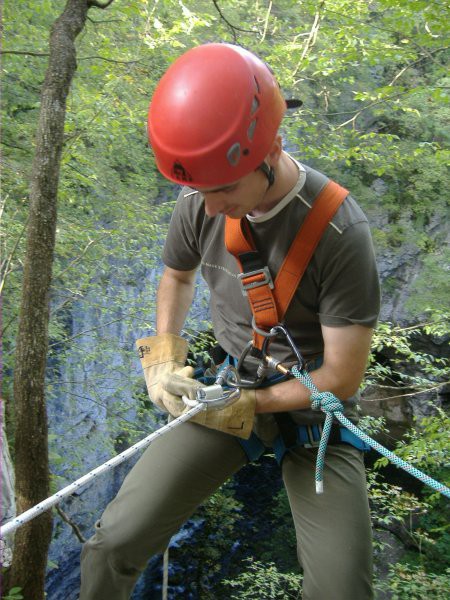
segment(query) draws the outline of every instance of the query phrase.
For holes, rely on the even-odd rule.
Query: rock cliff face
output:
[[[380,320],[403,325],[416,322],[423,316],[421,312],[427,307],[427,301],[433,297],[434,304],[439,301],[440,281],[442,279],[444,289],[448,290],[448,272],[449,268],[447,252],[450,240],[447,215],[437,212],[430,217],[423,218],[421,222],[407,210],[394,218],[386,210],[382,210],[377,202],[372,202],[370,206],[363,207],[371,225],[382,287],[382,300]],[[371,188],[381,203],[384,195],[389,192],[388,187],[382,179],[376,179]],[[435,266],[435,273],[430,273],[427,269],[431,265]],[[426,295],[427,290],[432,293]]]
[[[401,233],[399,245],[386,244],[386,232],[392,232],[392,225],[385,214],[379,215],[374,209],[367,212],[373,230],[379,271],[382,287],[382,296],[380,321],[392,323],[404,327],[426,321],[429,317],[424,313],[433,294],[437,300],[441,297],[448,297],[448,277],[446,282],[445,274],[449,266],[440,250],[449,247],[450,235],[446,222],[439,215],[435,215],[420,231],[414,229],[407,215],[395,225]],[[384,386],[370,386],[365,389],[361,403],[362,413],[377,417],[384,417],[390,432],[390,442],[382,436],[380,440],[392,445],[392,438],[399,439],[406,429],[410,427],[416,418],[430,414],[431,407],[448,405],[450,399],[448,386],[441,387],[433,392],[415,394],[412,389],[403,389],[400,396],[395,383],[387,381]],[[415,348],[434,356],[448,359],[450,355],[449,339],[437,339],[430,335],[415,336]],[[434,248],[434,252],[426,252],[418,243],[419,238],[426,240],[428,244]],[[388,360],[392,358],[392,352],[378,358]],[[383,186],[382,181],[376,189],[382,194]],[[442,289],[439,282],[440,274],[445,283]],[[436,271],[429,272],[430,264]],[[434,278],[437,270],[438,277]]]
[[[75,307],[70,320],[71,335],[76,337],[77,351],[58,364],[60,382],[66,383],[49,398],[49,421],[54,453],[52,471],[56,476],[56,487],[60,488],[103,462],[128,445],[130,433],[110,426],[120,403],[121,417],[139,426],[144,438],[145,432],[158,428],[158,422],[153,418],[139,416],[136,411],[136,384],[143,392],[144,386],[137,358],[133,348],[134,340],[148,333],[139,326],[127,327],[119,320],[103,328],[103,337],[119,341],[119,345],[127,350],[124,355],[110,354],[105,362],[81,360],[82,354],[89,354],[97,339],[89,333],[98,325],[96,309],[80,311]],[[383,283],[383,304],[381,320],[405,324],[415,321],[409,309],[411,296],[419,279],[425,277],[423,257],[412,232],[401,247],[393,249],[380,243],[377,252],[380,275]],[[68,524],[55,516],[54,536],[50,551],[47,584],[48,600],[74,600],[78,598],[79,556],[81,544]],[[400,436],[411,423],[413,417],[429,411],[429,400],[441,405],[448,400],[449,389],[442,389],[434,395],[417,395],[395,398],[396,390],[383,387],[369,387],[363,395],[362,406],[363,413],[386,418],[392,436]],[[80,528],[83,536],[88,537],[93,533],[93,524],[116,493],[131,464],[127,463],[104,476],[61,504],[64,511]],[[144,597],[141,593],[146,581],[153,581],[152,586],[156,588],[155,573],[159,575],[160,564],[154,561],[136,591],[134,598]],[[197,295],[192,318],[197,322],[206,320],[204,290]],[[433,354],[448,355],[448,345],[424,338],[419,342]],[[137,290],[129,289],[127,311],[140,310]],[[428,226],[428,234],[442,239],[444,226],[437,220]],[[374,215],[368,215],[375,231],[382,232],[387,228],[387,222]],[[153,272],[144,280],[143,285],[154,285],[158,273]],[[106,292],[102,302],[106,302],[115,292],[113,285]],[[11,502],[3,505],[3,516],[13,509]],[[131,373],[129,387],[124,381],[125,373]],[[152,315],[146,314],[145,321],[152,322]]]

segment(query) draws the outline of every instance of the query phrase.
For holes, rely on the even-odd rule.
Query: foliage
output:
[[[421,418],[416,427],[409,430],[398,444],[395,452],[406,461],[414,464],[419,468],[425,470],[434,477],[440,477],[443,483],[450,484],[450,474],[448,460],[448,456],[450,444],[450,417],[445,411],[438,407],[433,415]],[[385,466],[387,461],[384,457],[379,459],[377,464]]]
[[[423,503],[414,495],[404,491],[402,487],[388,483],[375,471],[368,471],[368,485],[369,497],[373,510],[375,527],[380,526],[386,527],[396,522],[401,523],[410,522],[412,515],[427,511],[427,504]]]
[[[252,559],[247,559],[246,570],[236,579],[232,581],[225,581],[226,586],[230,588],[230,594],[228,597],[233,600],[245,598],[256,600],[263,598],[268,600],[277,599],[283,600],[292,599],[299,599],[302,597],[301,588],[302,576],[294,573],[284,573],[279,571],[274,563],[265,563]]]
[[[450,488],[450,463],[449,459],[450,437],[450,416],[440,408],[432,416],[421,418],[416,427],[411,429],[397,445],[396,452],[399,456]],[[439,493],[429,489],[424,489],[423,494],[425,498],[422,505],[425,509],[418,520],[416,530],[414,534],[422,551],[421,564],[436,572],[446,567],[446,559],[450,552],[450,531],[449,527],[450,509],[448,502]],[[385,460],[379,459],[376,466],[385,466]]]
[[[431,382],[443,383],[448,380],[449,362],[444,353],[443,357],[431,355],[420,348],[417,342],[425,337],[432,340],[441,341],[444,347],[448,347],[448,313],[435,310],[430,321],[405,327],[401,327],[388,322],[379,323],[372,340],[372,354],[367,372],[366,383],[369,384],[386,381],[404,386],[412,386],[418,391],[425,390],[431,387]],[[381,356],[386,360],[379,360]]]
[[[254,2],[250,0],[231,0],[227,3],[137,0],[111,3],[107,19],[94,11],[77,47],[79,68],[69,97],[59,195],[59,211],[50,325],[51,338],[47,375],[47,394],[52,431],[49,439],[55,488],[84,473],[95,461],[136,440],[159,421],[149,404],[132,341],[153,330],[156,282],[161,265],[161,247],[177,190],[158,175],[146,147],[145,112],[158,78],[178,55],[198,43],[220,40],[239,43],[260,54],[273,67],[287,96],[303,98],[304,106],[288,115],[282,128],[287,150],[348,186],[370,214],[383,224],[374,232],[377,249],[395,254],[405,243],[415,248],[423,266],[406,307],[413,318],[411,327],[382,322],[376,332],[368,382],[387,383],[424,391],[447,382],[448,290],[446,242],[434,232],[445,216],[448,157],[448,75],[446,71],[446,22],[439,2],[381,0],[375,4],[360,0]],[[28,186],[41,87],[45,70],[49,26],[65,4],[64,0],[46,0],[38,4],[25,0],[5,3],[2,67],[2,140],[3,226],[1,234],[2,334],[5,371],[3,394],[7,401],[7,424],[12,431],[11,381],[28,207]],[[425,554],[430,555],[432,547],[445,554],[441,505],[431,496],[424,501],[377,480],[371,482],[372,500],[386,526],[418,518],[424,530],[433,529]],[[286,496],[279,492],[272,517],[277,525],[273,549],[263,547],[264,563],[252,562],[232,589],[234,594],[254,583],[255,597],[272,597],[255,591],[267,580],[297,591],[297,576],[287,575],[293,542]],[[407,438],[399,452],[442,475],[445,440],[448,423],[439,416],[432,422],[422,421],[416,437]],[[213,553],[216,546],[227,553],[239,510],[230,496],[210,505],[211,515],[202,512],[201,543]],[[195,567],[199,586],[211,584],[208,572],[199,574],[201,560],[209,560],[199,545]],[[439,341],[440,355],[432,356],[418,344],[423,337]],[[194,310],[186,331],[206,327]],[[412,581],[424,580],[422,567],[410,571]],[[282,537],[289,536],[289,558],[282,553]],[[393,571],[392,584],[402,581],[404,571]],[[427,315],[427,322],[417,324],[416,314]],[[214,527],[219,530],[225,524],[223,537],[215,538]]]
[[[427,573],[418,565],[412,567],[404,564],[395,564],[390,569],[388,581],[377,586],[378,590],[384,592],[389,592],[389,597],[393,600],[418,600],[424,598],[428,599],[441,600],[447,597],[450,584],[450,569],[447,569],[446,573],[441,574]]]
[[[22,600],[25,598],[24,597],[21,592],[22,592],[22,588],[18,587],[13,587],[6,593],[7,594],[2,596],[2,600]]]
[[[258,555],[263,563],[268,563],[275,562],[279,570],[284,573],[293,572],[298,570],[297,554],[297,544],[295,528],[293,526],[292,515],[286,490],[283,486],[275,496],[272,504],[270,513],[271,533],[269,538],[262,541],[259,553]]]
[[[238,533],[241,505],[233,496],[231,488],[225,485],[208,499],[196,512],[194,517],[187,523],[187,527],[194,530],[195,534],[189,536],[186,545],[182,542],[171,547],[171,557],[181,571],[179,575],[184,581],[188,581],[191,592],[206,600],[210,598],[212,600],[217,597],[211,590],[218,577],[223,570],[223,557],[231,553]],[[171,583],[176,586],[178,580],[173,577]]]
[[[447,267],[450,263],[450,250],[445,240],[425,234],[417,239],[419,245],[423,248],[422,269],[411,286],[411,294],[405,305],[405,311],[411,315],[420,315],[431,316],[436,325],[440,325],[441,335],[448,334],[448,298],[450,294],[450,287]]]
[[[382,457],[375,462],[375,470],[369,473],[369,490],[375,518],[375,526],[389,528],[395,522],[403,529],[408,540],[409,551],[405,558],[409,560],[392,573],[392,589],[397,589],[395,581],[409,580],[415,585],[426,585],[438,574],[444,574],[447,567],[450,549],[449,512],[448,500],[438,493],[426,487],[419,493],[412,494],[404,491],[399,487],[384,482],[380,475],[388,461]],[[449,416],[439,408],[432,416],[422,418],[417,427],[411,429],[397,445],[395,453],[402,458],[446,485],[450,485],[449,454]],[[435,590],[430,582],[430,593]]]

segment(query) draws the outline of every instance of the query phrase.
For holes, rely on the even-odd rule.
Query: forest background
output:
[[[35,458],[50,473],[53,492],[131,443],[162,422],[147,400],[134,349],[134,340],[153,331],[155,288],[161,267],[160,252],[177,189],[158,174],[146,144],[145,116],[155,84],[173,60],[190,47],[213,40],[242,44],[271,64],[287,97],[302,98],[304,107],[287,115],[282,128],[286,146],[296,158],[322,171],[350,189],[370,218],[382,276],[384,312],[375,336],[366,387],[401,401],[410,417],[410,430],[392,433],[383,414],[367,412],[364,425],[429,474],[448,483],[448,300],[449,296],[448,205],[448,5],[443,1],[400,0],[252,1],[115,0],[111,3],[86,2],[86,19],[76,38],[77,68],[67,99],[57,195],[58,212],[49,305],[48,339],[42,346],[47,354],[42,414],[48,415],[49,466]],[[65,0],[23,1],[2,4],[2,199],[1,203],[2,381],[6,434],[15,464],[31,439],[21,441],[14,374],[18,372],[21,311],[30,221],[36,134],[49,55],[49,31],[66,6]],[[172,550],[171,588],[174,598],[298,598],[301,578],[295,559],[295,545],[286,498],[270,456],[259,465],[250,467],[203,506]],[[401,479],[370,455],[369,486],[375,531],[388,531],[401,541],[402,551],[389,567],[383,560],[390,546],[383,536],[374,537],[379,598],[444,598],[450,584],[448,506],[434,493]],[[97,505],[83,504],[83,496],[63,506],[54,523],[51,545],[71,560],[53,559],[47,563],[48,599],[76,597],[76,582],[63,582],[63,574],[76,573],[80,539],[87,536],[113,490],[100,491],[96,481]],[[207,329],[206,293],[199,279],[199,290],[185,330],[194,345],[203,343],[197,332]],[[3,592],[5,598],[41,598],[43,593],[15,575]],[[161,563],[153,563],[137,597],[152,598]],[[387,267],[399,257],[407,267],[404,281]],[[18,466],[18,483],[33,482],[33,473]],[[47,553],[42,538],[37,546],[45,568]],[[35,563],[36,576],[42,578],[44,568]],[[35,412],[31,400],[26,413]]]

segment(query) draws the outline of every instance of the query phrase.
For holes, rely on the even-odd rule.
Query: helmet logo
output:
[[[237,142],[230,147],[227,153],[227,159],[231,166],[237,166],[240,160],[241,154],[241,147],[239,143]]]
[[[172,176],[176,179],[183,182],[190,182],[192,181],[192,177],[190,174],[183,166],[179,161],[175,161],[173,164],[171,171]]]

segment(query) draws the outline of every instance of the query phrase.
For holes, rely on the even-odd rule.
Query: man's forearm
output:
[[[157,297],[156,328],[157,334],[167,333],[180,334],[193,299],[194,291],[195,271],[188,271],[184,272],[166,268],[162,276],[158,289]]]
[[[310,397],[312,392],[296,379],[292,379],[285,382],[265,388],[261,388],[256,390],[256,413],[263,413],[282,412],[296,410],[309,409],[311,405]],[[311,378],[318,389],[322,391],[330,391],[344,401],[355,392],[345,391],[340,382],[333,376],[326,367],[322,367],[311,373]]]
[[[341,401],[345,401],[356,393],[363,378],[367,363],[373,329],[357,325],[343,327],[330,327],[322,326],[322,331],[324,342],[324,361],[322,366],[311,373],[311,378],[319,391],[329,391],[336,395]],[[311,392],[297,380],[290,380],[280,384],[257,390],[257,397],[256,412],[261,413],[286,411],[310,408]]]

